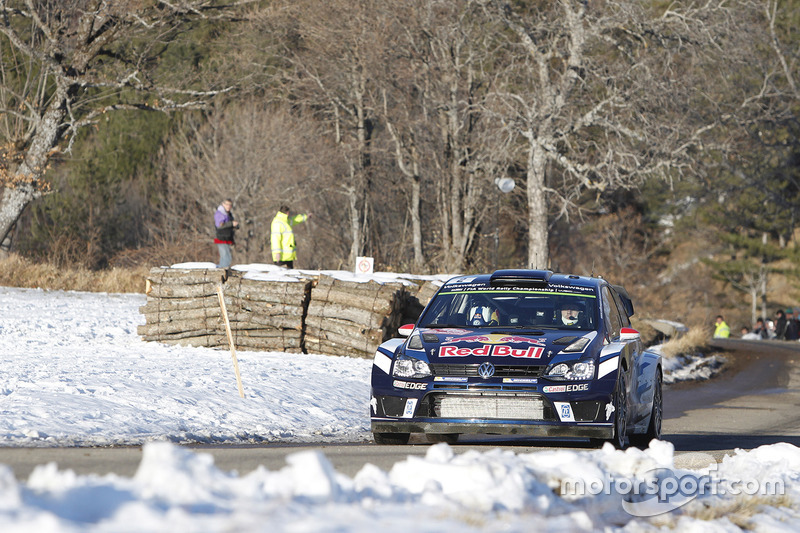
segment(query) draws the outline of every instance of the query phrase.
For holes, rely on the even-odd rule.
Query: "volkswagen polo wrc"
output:
[[[499,270],[491,274],[454,277],[442,285],[415,323],[400,327],[402,337],[384,342],[375,353],[371,384],[371,430],[377,444],[407,444],[412,433],[428,434],[428,440],[454,442],[460,434],[492,434],[558,438],[588,438],[599,442],[610,440],[620,449],[630,440],[639,445],[660,438],[662,417],[662,364],[660,355],[644,349],[638,332],[631,328],[632,303],[625,289],[600,278],[552,273],[547,270]]]

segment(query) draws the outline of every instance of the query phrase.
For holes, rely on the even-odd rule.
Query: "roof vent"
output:
[[[493,286],[508,286],[510,285],[536,287],[546,287],[553,273],[551,270],[523,270],[498,270],[493,273],[490,278],[490,284]]]

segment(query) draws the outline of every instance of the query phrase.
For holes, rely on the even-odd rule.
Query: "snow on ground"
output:
[[[667,384],[675,383],[685,381],[697,381],[709,379],[717,374],[722,370],[726,360],[723,356],[716,354],[707,355],[698,353],[699,354],[681,354],[670,357],[662,357],[663,367],[664,371],[663,382]],[[650,348],[658,352],[658,345]]]
[[[143,295],[109,295],[0,288],[0,305],[8,311],[0,326],[0,340],[4,348],[0,354],[0,445],[86,445],[139,444],[158,437],[176,441],[246,441],[253,440],[340,441],[367,440],[369,423],[365,416],[371,360],[326,356],[236,351],[246,398],[240,399],[230,352],[142,342],[135,328],[145,320],[138,310],[147,301]]]
[[[143,459],[136,474],[129,478],[114,474],[79,476],[52,463],[38,466],[27,481],[16,480],[10,468],[0,464],[0,532],[145,532],[288,531],[292,532],[523,531],[591,531],[605,528],[636,532],[665,528],[683,531],[797,530],[800,525],[800,449],[784,443],[740,453],[704,470],[675,469],[673,447],[667,442],[654,442],[648,450],[560,450],[521,454],[498,449],[457,453],[448,444],[431,445],[425,457],[409,457],[385,471],[369,464],[351,478],[336,471],[321,451],[297,452],[280,471],[260,468],[244,476],[216,468],[210,455],[193,452],[175,443],[283,441],[321,443],[369,440],[368,399],[371,360],[308,354],[237,352],[246,398],[239,398],[230,351],[170,346],[140,341],[135,327],[145,321],[137,309],[146,302],[144,296],[0,288],[0,347],[0,446],[43,446],[143,444]]]

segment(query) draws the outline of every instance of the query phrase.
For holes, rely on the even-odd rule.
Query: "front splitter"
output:
[[[565,437],[609,439],[614,436],[613,424],[593,425],[519,424],[510,423],[452,422],[389,420],[371,420],[371,429],[373,433],[419,433],[442,434],[454,433],[463,434],[482,434],[515,435],[538,437]]]

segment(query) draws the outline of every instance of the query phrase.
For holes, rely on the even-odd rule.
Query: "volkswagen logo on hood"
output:
[[[486,379],[490,378],[494,375],[495,371],[494,365],[488,362],[483,362],[478,368],[478,374],[481,378]]]

